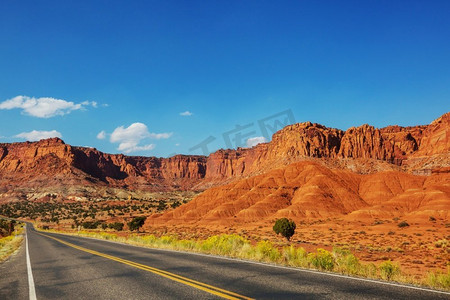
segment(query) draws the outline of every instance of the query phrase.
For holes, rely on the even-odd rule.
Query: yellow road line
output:
[[[216,287],[200,282],[169,272],[145,265],[106,254],[93,250],[88,249],[62,240],[48,235],[36,232],[41,235],[52,239],[73,248],[95,255],[119,262],[128,265],[144,270],[187,285],[207,292],[226,299],[253,299],[248,297],[229,291]]]

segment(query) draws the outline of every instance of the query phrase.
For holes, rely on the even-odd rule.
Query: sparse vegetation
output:
[[[276,234],[280,234],[288,240],[286,241],[290,241],[290,238],[294,235],[296,227],[296,226],[295,222],[286,218],[283,218],[276,220],[275,225],[274,223],[273,229]]]
[[[439,240],[435,242],[435,247],[437,248],[441,248],[445,249],[449,247],[450,243],[448,240],[444,239],[440,240]]]
[[[129,230],[132,231],[137,230],[135,231],[139,232],[139,230],[143,225],[146,219],[146,217],[144,216],[140,216],[138,217],[134,217],[133,220],[128,223]]]
[[[335,260],[332,254],[328,251],[324,249],[318,248],[315,253],[312,253],[308,254],[308,258],[313,266],[318,269],[321,270],[332,271],[335,265]]]
[[[180,206],[181,204],[181,202],[180,201],[176,201],[171,204],[171,208],[176,208]]]
[[[15,223],[17,222],[8,220],[0,219],[0,236],[10,236],[14,231]]]
[[[303,247],[287,246],[281,248],[267,241],[260,241],[256,245],[240,235],[230,234],[215,235],[203,240],[195,240],[179,239],[173,235],[158,237],[154,235],[138,235],[134,234],[127,237],[123,237],[112,233],[79,231],[79,235],[117,241],[142,246],[204,253],[280,264],[296,267],[310,268],[369,278],[378,278],[386,280],[396,280],[411,283],[419,283],[417,280],[402,273],[399,265],[389,260],[385,261],[378,266],[372,263],[362,263],[347,249],[334,247],[331,252],[320,248],[310,254]],[[450,270],[446,273],[437,271],[429,273],[427,278],[420,283],[437,288],[450,289]]]
[[[108,228],[113,229],[117,231],[122,231],[124,226],[124,223],[120,222],[116,222],[108,224]]]
[[[388,260],[389,261],[385,261],[379,266],[380,270],[381,278],[385,280],[392,280],[394,276],[395,276],[400,274],[400,269],[398,265]]]
[[[397,224],[399,225],[396,225],[400,228],[409,227],[410,225],[405,221],[403,221]]]
[[[335,262],[336,268],[335,268],[338,272],[350,275],[356,275],[361,273],[361,269],[363,268],[357,257],[356,257],[348,250],[340,248],[334,248],[332,253],[333,253]]]
[[[100,224],[100,222],[98,221],[86,221],[81,224],[84,229],[96,229]]]
[[[164,200],[160,200],[158,204],[157,209],[158,213],[160,211],[164,211],[167,207],[167,205],[165,201]]]
[[[16,249],[18,249],[23,239],[22,234],[24,225],[20,223],[18,224],[14,221],[0,219],[0,262],[4,260],[10,256]]]
[[[429,286],[436,288],[446,289],[450,289],[450,267],[448,267],[446,273],[441,271],[431,272],[428,273],[427,282]]]
[[[129,195],[116,196],[109,198],[86,199],[75,201],[62,198],[61,195],[49,194],[45,197],[47,201],[30,201],[25,194],[22,196],[20,201],[0,204],[0,214],[12,218],[18,218],[27,219],[44,223],[50,227],[56,227],[57,224],[64,224],[76,228],[86,222],[102,221],[106,223],[110,219],[114,217],[120,216],[123,221],[138,215],[149,215],[156,212],[162,212],[170,207],[175,208],[190,201],[197,193],[193,192],[175,191],[171,192],[145,194],[146,198],[139,198]],[[103,226],[100,222],[97,226]]]

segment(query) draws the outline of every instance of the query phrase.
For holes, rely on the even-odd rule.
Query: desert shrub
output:
[[[429,221],[434,222],[436,221],[436,218],[432,216],[429,216]]]
[[[14,231],[14,226],[16,222],[13,220],[6,220],[0,219],[0,236],[3,235],[3,236],[7,235],[11,235]]]
[[[155,236],[153,235],[137,236],[133,235],[128,238],[128,239],[138,244],[141,244],[153,246],[156,245],[156,241],[159,239]]]
[[[132,231],[137,230],[139,233],[139,228],[141,228],[143,226],[146,219],[146,217],[144,216],[137,216],[139,217],[134,217],[128,224],[129,230]]]
[[[221,235],[217,235],[210,237],[201,243],[200,248],[204,251],[209,251],[215,254],[228,255],[234,255],[240,252],[245,244],[249,244],[249,242],[244,238],[238,235],[234,234],[228,235],[230,234],[223,234]]]
[[[161,200],[158,202],[157,211],[162,211],[166,209],[167,208],[167,204],[166,203],[164,200]]]
[[[111,229],[113,229],[117,231],[122,231],[124,226],[124,223],[120,222],[116,222],[108,224],[108,227]]]
[[[403,222],[400,222],[397,226],[401,228],[411,226],[405,221],[401,221]]]
[[[296,226],[295,222],[286,218],[277,219],[274,225],[273,228],[276,234],[280,234],[286,238],[288,242],[295,232]]]
[[[22,235],[19,233],[23,230],[19,229],[20,232],[16,232],[19,234],[15,234],[8,236],[4,237],[0,237],[0,262],[1,262],[12,254],[15,250],[19,248],[21,243],[23,239]]]
[[[389,261],[384,261],[379,267],[381,277],[386,280],[390,280],[395,276],[399,274],[400,274],[400,269],[398,265],[388,260]]]
[[[334,248],[333,250],[333,254],[335,258],[336,267],[336,271],[346,274],[349,274],[354,275],[359,274],[361,269],[361,265],[359,261],[349,250],[338,248]]]
[[[292,246],[284,247],[282,251],[282,256],[285,263],[292,266],[306,267],[308,266],[307,253],[305,249],[301,247],[296,248],[291,245]]]
[[[361,264],[359,275],[369,278],[377,278],[377,270],[378,272],[377,266],[373,263],[369,263],[367,264]]]
[[[8,237],[4,237],[0,238],[0,248],[7,244],[8,243],[13,239],[13,236],[6,236]]]
[[[428,285],[433,286],[431,287],[437,288],[450,289],[450,268],[449,266],[446,273],[445,273],[441,271],[433,272],[429,272],[427,277],[427,281]]]
[[[260,260],[274,262],[278,261],[281,256],[281,254],[279,251],[271,242],[267,241],[261,241],[259,242],[258,242],[255,248],[255,255],[258,260]]]
[[[159,242],[163,245],[174,245],[176,243],[177,239],[176,237],[172,236],[162,236],[159,240]]]
[[[118,236],[115,234],[108,233],[104,232],[99,232],[101,233],[94,233],[94,237],[98,237],[99,236],[104,239],[109,240],[117,240]]]
[[[96,221],[86,221],[81,224],[84,229],[96,229],[98,226],[100,222]]]
[[[171,204],[171,208],[176,208],[181,205],[181,202],[177,201],[176,201]]]
[[[449,241],[445,239],[441,239],[443,240],[439,240],[435,242],[435,247],[437,248],[441,248],[446,249],[449,245]]]
[[[320,248],[318,248],[315,253],[309,253],[308,255],[308,259],[312,265],[318,269],[323,270],[332,271],[335,265],[335,260],[333,254],[328,251],[324,249]]]
[[[196,250],[197,246],[197,242],[192,240],[188,240],[182,239],[184,240],[180,240],[176,243],[176,247],[174,248],[181,250]]]

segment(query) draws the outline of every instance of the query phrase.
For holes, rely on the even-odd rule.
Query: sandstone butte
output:
[[[428,220],[429,216],[436,216],[447,221],[450,208],[450,112],[428,125],[409,127],[391,126],[379,129],[366,125],[342,131],[307,122],[288,126],[274,135],[271,143],[261,144],[251,149],[223,150],[211,154],[207,161],[207,173],[205,178],[224,178],[248,176],[224,185],[210,188],[199,195],[191,202],[176,209],[159,215],[153,215],[146,221],[146,227],[181,224],[199,226],[241,227],[247,224],[268,224],[281,217],[287,217],[299,222],[312,219],[341,218],[351,221],[390,218],[408,218],[412,220]]]
[[[177,223],[206,224],[235,224],[245,222],[258,222],[284,216],[297,220],[333,216],[343,216],[347,218],[374,218],[380,214],[396,216],[410,214],[427,216],[432,213],[446,218],[450,207],[450,141],[449,137],[450,113],[446,113],[428,125],[408,127],[392,126],[379,129],[366,125],[350,128],[344,131],[309,122],[290,125],[275,133],[271,142],[258,145],[252,148],[239,148],[235,150],[220,150],[208,156],[178,155],[169,158],[141,157],[107,154],[92,148],[70,146],[57,138],[25,143],[0,144],[0,194],[2,202],[19,190],[25,191],[40,188],[51,189],[56,186],[107,186],[133,190],[163,191],[196,189],[206,190],[189,203],[160,215],[154,215],[147,220],[146,226]]]

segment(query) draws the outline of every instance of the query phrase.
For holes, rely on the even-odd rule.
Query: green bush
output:
[[[167,204],[166,203],[164,200],[161,200],[158,202],[157,211],[162,211],[166,209],[167,208]]]
[[[108,227],[111,229],[113,229],[117,231],[122,231],[124,226],[124,223],[120,222],[116,222],[108,224]]]
[[[100,223],[99,221],[86,221],[81,224],[84,229],[96,229]]]
[[[171,204],[171,208],[176,208],[181,205],[181,202],[177,201],[176,201]]]
[[[133,220],[128,223],[129,230],[132,231],[137,230],[139,233],[139,228],[141,228],[143,226],[146,219],[146,217],[144,216],[137,216],[139,217],[134,217]]]
[[[316,268],[321,270],[332,271],[335,265],[335,260],[333,254],[328,251],[324,249],[320,248],[318,248],[315,253],[312,253],[308,254],[308,258],[311,264]]]
[[[400,274],[400,269],[398,265],[388,260],[389,261],[385,261],[379,266],[380,272],[382,279],[389,280],[390,280],[395,276],[399,274]]]
[[[286,218],[277,219],[274,225],[273,228],[276,234],[280,234],[286,238],[289,241],[292,236],[293,236],[295,232],[296,226],[295,222]]]

